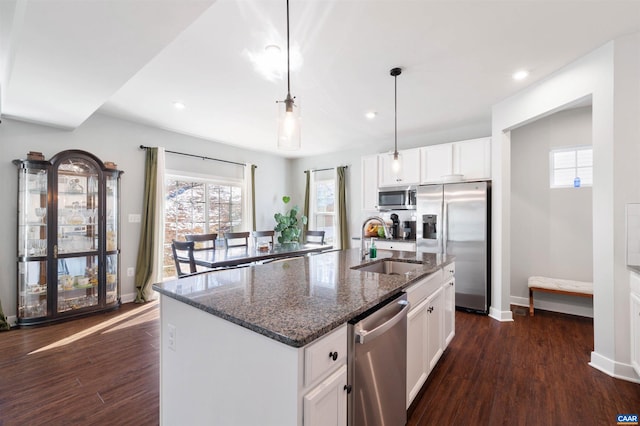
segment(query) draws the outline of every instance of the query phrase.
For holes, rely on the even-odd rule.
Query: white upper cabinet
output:
[[[480,138],[471,140],[459,142],[453,144],[454,155],[453,156],[454,174],[461,174],[464,180],[479,180],[491,178],[491,138]]]
[[[434,183],[441,182],[444,176],[453,175],[453,143],[446,143],[448,144],[443,144],[428,146],[421,149],[422,164],[421,177],[421,183]]]
[[[398,173],[394,173],[392,169],[393,153],[384,153],[378,155],[379,166],[378,169],[378,186],[383,187],[413,185],[420,183],[420,148],[399,151],[400,157],[400,169]]]
[[[420,184],[438,183],[450,180],[484,180],[491,179],[491,140],[489,137],[451,143],[429,146],[421,148],[421,167]]]
[[[364,156],[361,158],[361,182],[362,210],[369,211],[367,210],[373,211],[377,209],[378,199],[378,155]]]

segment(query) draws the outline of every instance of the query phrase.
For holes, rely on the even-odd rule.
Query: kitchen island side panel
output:
[[[298,393],[298,380],[299,350],[263,336],[169,297],[161,295],[161,334],[160,417],[162,425],[296,425],[301,421]],[[170,339],[170,326],[174,330]]]

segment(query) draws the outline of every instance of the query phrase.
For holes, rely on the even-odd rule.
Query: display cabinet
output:
[[[39,159],[13,160],[18,169],[18,225],[17,240],[18,325],[39,324],[116,308],[120,305],[120,272],[119,228],[120,206],[119,200],[121,171],[108,167],[91,153],[78,150],[68,150],[57,154],[49,160]]]

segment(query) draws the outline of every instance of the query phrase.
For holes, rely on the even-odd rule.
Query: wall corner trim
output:
[[[494,308],[495,307],[490,307],[489,316],[490,317],[498,321],[503,322],[512,322],[513,320],[513,315],[511,311],[510,310],[506,311],[500,311]]]
[[[640,378],[630,364],[626,364],[614,361],[601,355],[594,351],[595,352],[591,352],[591,360],[588,364],[592,367],[614,378],[640,384]]]

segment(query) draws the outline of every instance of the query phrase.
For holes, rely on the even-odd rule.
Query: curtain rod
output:
[[[330,170],[334,170],[335,168],[335,167],[333,168],[327,168],[317,169],[307,170],[302,173],[313,172],[326,171]],[[347,168],[350,166],[346,165],[345,166],[341,166]],[[340,167],[339,165],[338,167]]]
[[[238,165],[242,166],[246,166],[246,164],[232,161],[214,158],[200,155],[196,155],[187,153],[177,152],[178,151],[165,150],[166,153],[170,153],[180,155],[197,158],[199,158],[203,160],[208,160],[221,162]],[[149,149],[153,147],[149,147],[142,145],[140,145],[139,149]]]

